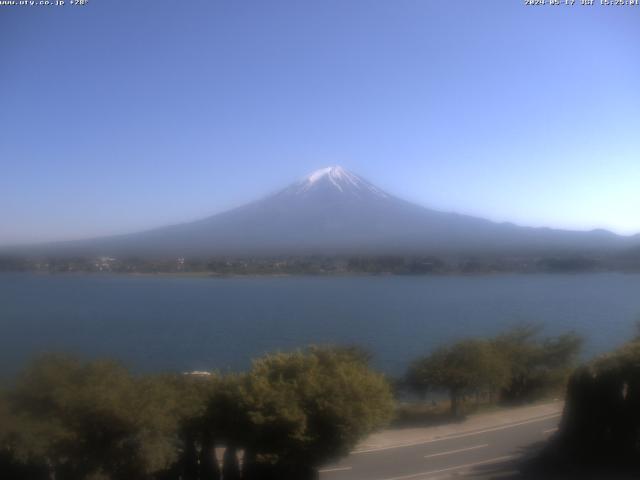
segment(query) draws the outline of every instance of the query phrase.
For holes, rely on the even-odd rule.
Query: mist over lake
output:
[[[607,274],[545,275],[324,277],[187,278],[164,276],[0,274],[0,374],[12,374],[37,352],[61,351],[118,358],[138,371],[236,370],[248,367],[252,358],[269,351],[293,349],[314,343],[359,344],[370,348],[375,355],[375,366],[390,374],[400,374],[411,359],[448,341],[471,336],[489,336],[521,322],[543,322],[547,336],[573,329],[587,337],[585,356],[605,352],[628,340],[634,333],[634,322],[640,318],[640,275]]]

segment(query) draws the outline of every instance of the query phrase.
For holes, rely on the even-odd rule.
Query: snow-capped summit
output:
[[[298,182],[286,189],[287,193],[294,194],[303,194],[308,193],[314,190],[318,191],[323,190],[336,190],[344,194],[351,194],[357,196],[375,195],[382,198],[389,197],[386,193],[361,177],[340,166],[331,166],[319,169],[311,173]]]

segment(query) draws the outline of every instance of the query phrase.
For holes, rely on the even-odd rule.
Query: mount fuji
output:
[[[386,192],[339,165],[318,170],[297,182],[270,196],[234,209],[194,222],[170,226],[134,234],[57,244],[55,250],[74,254],[164,256],[354,254],[460,254],[483,253],[520,254],[542,252],[597,252],[618,249],[640,243],[637,237],[624,237],[602,230],[584,232],[525,227],[507,223],[497,223],[481,218],[433,210],[405,201]]]

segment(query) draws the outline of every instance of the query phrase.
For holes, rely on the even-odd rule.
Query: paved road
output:
[[[413,442],[409,444],[385,446],[360,451],[351,455],[338,463],[324,467],[320,472],[320,480],[430,480],[466,477],[475,479],[496,478],[508,478],[513,476],[515,463],[531,447],[544,441],[555,431],[560,417],[560,413],[549,413],[545,415],[522,419],[515,422],[493,426],[489,425],[481,429],[451,434],[445,437]]]

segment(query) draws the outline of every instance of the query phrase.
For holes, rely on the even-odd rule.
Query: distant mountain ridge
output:
[[[247,255],[422,254],[522,253],[549,252],[598,252],[622,249],[640,244],[639,236],[625,237],[603,230],[585,232],[523,227],[460,214],[442,212],[416,205],[389,194],[363,178],[338,165],[318,170],[273,195],[198,221],[164,227],[139,233],[43,246],[39,250],[66,254],[89,255],[186,256]]]

